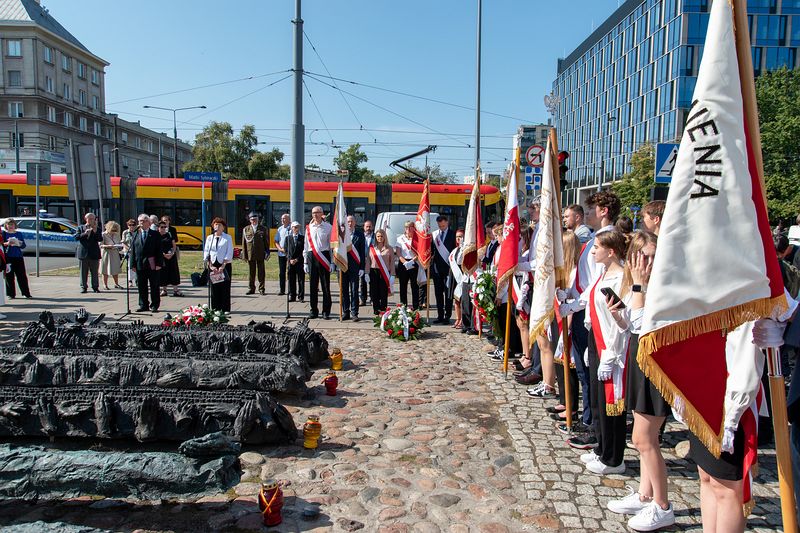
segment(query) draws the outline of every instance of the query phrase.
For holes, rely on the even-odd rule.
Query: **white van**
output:
[[[393,247],[397,245],[397,237],[404,233],[404,225],[406,221],[416,222],[417,212],[384,212],[378,214],[375,225],[375,229],[382,229],[386,231],[387,235],[387,243]],[[438,213],[429,213],[429,225],[432,231],[438,229],[437,221]]]

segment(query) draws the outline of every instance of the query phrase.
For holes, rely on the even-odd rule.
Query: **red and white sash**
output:
[[[441,236],[442,233],[440,229],[434,239],[434,241],[437,251],[442,259],[447,262],[449,258],[449,253],[442,241]]]
[[[582,284],[580,277],[580,265],[578,265],[576,269],[575,284],[576,289],[579,295],[585,290]],[[580,262],[580,258],[582,258],[585,250],[587,246],[588,242],[583,244],[579,256],[579,264]],[[590,280],[586,280],[587,282]]]
[[[388,291],[391,296],[392,293],[392,287],[390,283],[390,271],[384,260],[383,256],[377,251],[374,245],[370,245],[369,250],[372,265],[378,268],[388,288]]]
[[[621,377],[619,367],[615,366],[612,373],[612,378],[601,383],[603,387],[606,407],[606,412],[608,416],[617,416],[625,414],[625,390],[628,366],[627,361],[629,350],[629,344],[626,348],[625,359],[625,364],[621,371]],[[592,287],[589,298],[589,311],[591,323],[591,328],[596,347],[598,359],[600,359],[606,347],[605,338],[604,340],[601,324],[595,304],[595,291],[598,285],[603,278],[601,275]]]
[[[358,263],[360,264],[361,261],[360,256],[358,252],[354,246],[351,246],[351,248],[348,252],[351,257]]]
[[[319,250],[319,243],[316,242],[318,232],[312,233],[310,227],[310,223],[307,226],[307,231],[308,239],[311,250],[313,254],[317,260],[328,272],[332,272],[332,267],[331,263]]]

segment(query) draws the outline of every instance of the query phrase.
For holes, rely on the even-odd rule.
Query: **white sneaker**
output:
[[[628,526],[632,529],[639,531],[652,531],[673,525],[675,521],[673,506],[671,504],[667,510],[662,509],[657,503],[651,502],[635,515],[629,519]]]
[[[594,461],[599,460],[599,456],[596,454],[594,450],[591,451],[580,455],[580,460],[585,464],[587,464]]]
[[[527,389],[526,390],[527,394],[531,395],[538,394],[538,393],[544,386],[544,384],[540,382],[540,383],[534,386]]]
[[[652,502],[648,501],[644,502],[642,501],[639,493],[634,491],[629,487],[627,489],[631,492],[623,498],[609,501],[606,507],[611,511],[620,514],[636,514]]]
[[[609,466],[604,464],[598,459],[587,464],[586,467],[589,471],[599,475],[620,474],[624,473],[626,469],[624,462],[617,466]]]

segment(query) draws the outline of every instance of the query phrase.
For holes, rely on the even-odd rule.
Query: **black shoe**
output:
[[[520,371],[514,373],[515,378],[522,378],[532,373],[533,373],[533,365],[530,366]]]
[[[566,417],[561,417],[559,413],[555,413],[553,414],[549,414],[550,418],[558,422],[564,422],[566,419]],[[574,412],[572,418],[573,422],[578,420],[578,416],[577,412]]]
[[[136,309],[136,312],[147,312],[149,309],[146,307],[140,307]]]
[[[83,293],[87,293],[87,289],[86,288],[82,288],[80,292]]]
[[[285,295],[286,294],[285,291],[280,291],[278,295],[281,296]]]
[[[93,288],[93,292],[96,293],[100,293],[101,291],[100,292],[99,288]]]
[[[323,313],[323,319],[325,320],[329,320],[330,318],[330,313]]]
[[[467,335],[478,335],[478,332],[476,330],[472,329],[466,331]]]
[[[350,319],[350,315],[348,314],[344,314],[341,319],[343,321],[349,321]]]
[[[521,372],[526,370],[528,370],[523,367],[521,362],[518,360],[511,360],[512,364],[514,367],[516,371]]]
[[[261,290],[260,292],[259,290],[260,295],[265,296],[266,294],[265,290]]]
[[[296,298],[290,297],[289,300],[289,302],[295,302],[296,300]]]
[[[360,306],[366,306],[367,304],[367,302],[365,301],[360,301]]]
[[[583,435],[578,435],[571,438],[567,440],[568,445],[573,448],[583,450],[595,448],[598,444],[596,439],[593,433],[588,432]]]
[[[303,303],[305,302],[304,297],[300,297],[298,300],[298,302]]]
[[[550,406],[546,408],[546,412],[549,414],[558,414],[563,412],[567,409],[560,409],[555,406]]]
[[[157,313],[158,311],[158,307],[151,307],[150,310],[153,313]]]
[[[311,312],[309,316],[310,319],[315,319],[319,317],[319,314],[316,312]]]
[[[11,299],[15,299],[17,297],[14,295],[9,295],[7,296]]]
[[[572,435],[581,436],[585,436],[591,432],[591,428],[579,421],[572,424],[571,433]],[[570,435],[570,431],[567,427],[566,423],[559,423],[557,426],[557,430],[566,435]]]
[[[255,290],[249,290],[244,294],[249,295],[255,294]]]
[[[23,296],[27,299],[29,299],[34,298],[31,296],[33,295],[27,294]]]

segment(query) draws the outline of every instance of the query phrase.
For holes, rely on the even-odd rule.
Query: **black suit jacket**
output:
[[[291,259],[298,259],[301,266],[303,262],[303,257],[305,237],[303,233],[298,233],[297,238],[297,243],[295,246],[295,241],[293,233],[290,232],[286,237],[282,245],[286,252],[287,262]]]
[[[162,238],[158,230],[150,229],[147,233],[143,243],[142,241],[141,232],[137,232],[133,237],[131,244],[129,262],[131,267],[140,270],[148,269],[151,267],[149,258],[154,258],[154,264],[157,266],[163,266],[164,260],[161,250],[161,242]]]
[[[101,256],[99,244],[103,240],[101,230],[99,226],[94,229],[88,236],[84,234],[88,226],[82,225],[78,227],[78,232],[75,236],[75,238],[79,243],[76,250],[76,256],[79,260],[88,259],[95,259],[99,260]]]
[[[486,252],[484,258],[482,259],[482,263],[484,267],[492,263],[493,257],[498,247],[498,240],[493,240],[488,244]]]
[[[348,271],[352,270],[356,273],[361,270],[364,270],[365,260],[365,234],[360,230],[356,229],[352,235],[352,248],[356,250],[360,260],[357,261],[348,253]]]
[[[447,258],[442,259],[438,251],[435,240],[437,235],[433,235],[431,241],[433,260],[433,271],[438,275],[442,277],[450,274],[450,266]],[[455,247],[455,230],[449,227],[443,243],[449,254]]]

